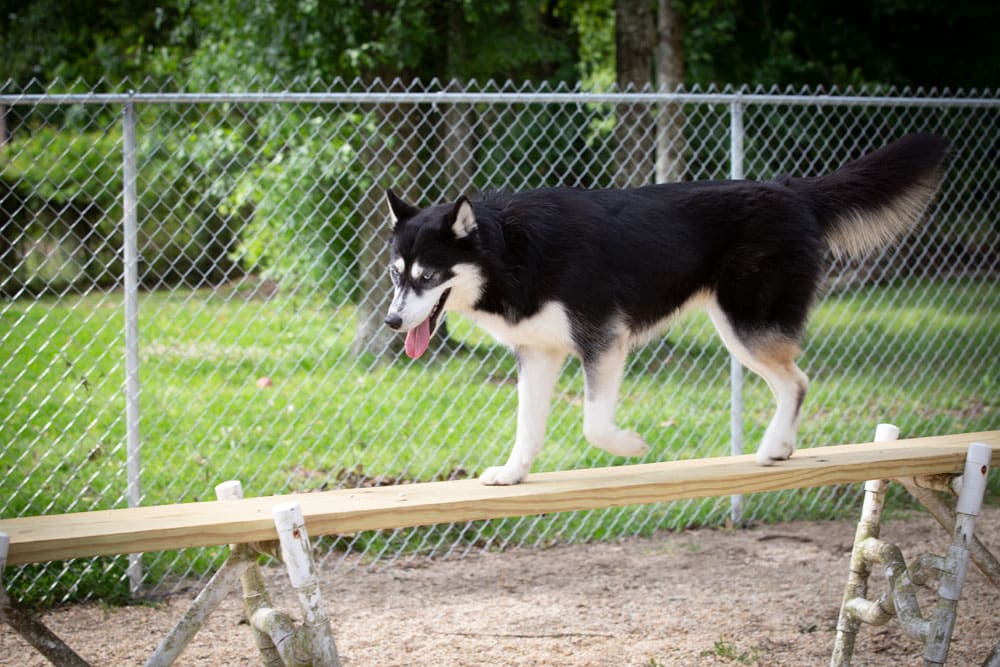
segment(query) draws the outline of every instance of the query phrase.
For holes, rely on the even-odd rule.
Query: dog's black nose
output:
[[[402,324],[402,319],[400,315],[392,313],[388,315],[385,320],[386,325],[393,329],[399,329]]]

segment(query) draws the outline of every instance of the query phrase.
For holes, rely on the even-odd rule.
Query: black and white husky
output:
[[[392,221],[390,271],[395,290],[385,324],[406,334],[405,351],[412,359],[423,355],[445,311],[460,311],[514,350],[518,363],[518,401],[516,439],[507,463],[487,469],[480,478],[484,484],[515,485],[526,476],[542,445],[553,389],[567,353],[581,358],[585,375],[583,434],[590,443],[619,456],[640,456],[648,446],[638,434],[615,425],[615,410],[628,349],[661,331],[671,316],[690,304],[706,308],[728,351],[769,384],[778,405],[756,454],[762,466],[790,457],[794,449],[800,410],[808,379],[795,363],[806,318],[824,271],[825,256],[857,256],[889,244],[915,222],[932,198],[940,180],[948,144],[938,136],[919,134],[905,137],[824,177],[783,178],[770,182],[732,181],[676,183],[621,190],[543,189],[511,194],[493,194],[420,209],[387,192]]]

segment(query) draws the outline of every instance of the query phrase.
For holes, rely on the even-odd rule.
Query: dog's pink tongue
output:
[[[411,359],[416,359],[423,355],[429,346],[430,336],[430,318],[428,318],[420,324],[407,332],[404,345],[405,352]]]

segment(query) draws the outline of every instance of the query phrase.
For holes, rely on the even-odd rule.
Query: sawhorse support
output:
[[[255,641],[265,667],[339,667],[339,660],[330,624],[321,595],[310,543],[300,505],[294,502],[286,502],[272,508],[279,541],[281,557],[286,566],[293,590],[297,593],[304,617],[302,625],[297,627],[289,615],[273,608],[257,560],[259,554],[274,555],[274,545],[230,544],[230,557],[204,587],[186,612],[157,647],[146,663],[146,667],[167,667],[175,661],[218,604],[235,589],[237,580],[241,583],[246,617],[253,631]],[[239,481],[228,481],[215,488],[218,500],[236,500],[244,498]]]
[[[922,553],[908,566],[897,546],[879,539],[881,515],[888,483],[885,479],[866,481],[862,513],[856,533],[851,556],[850,572],[839,616],[831,667],[848,667],[852,659],[856,637],[863,623],[882,625],[897,617],[906,634],[924,643],[924,665],[928,667],[945,665],[956,617],[956,611],[971,555],[979,567],[994,584],[1000,587],[1000,566],[992,555],[974,536],[974,525],[982,504],[992,450],[986,444],[973,443],[969,447],[962,476],[945,480],[940,476],[900,480],[919,501],[923,502],[942,525],[952,531],[952,542],[945,557]],[[928,618],[923,615],[916,597],[916,586],[929,586],[933,578],[939,578],[937,604]],[[875,564],[882,565],[889,589],[876,601],[867,599],[868,579]],[[898,439],[899,431],[894,425],[880,424],[876,431],[875,442],[888,442]],[[934,493],[933,488],[958,491],[958,501],[953,513]],[[984,663],[984,667],[1000,667],[1000,642]]]
[[[90,665],[26,609],[10,599],[2,582],[3,572],[6,565],[10,540],[6,533],[0,531],[0,620],[8,624],[43,656],[58,667],[90,667]]]
[[[184,614],[159,644],[146,662],[146,667],[168,667],[173,664],[220,603],[241,584],[243,594],[244,610],[265,667],[339,667],[339,660],[330,624],[320,592],[311,546],[299,502],[285,502],[273,507],[273,517],[279,540],[265,544],[230,544],[230,556],[199,593]],[[32,615],[9,599],[0,580],[0,620],[6,621],[56,667],[91,667],[88,663]],[[278,547],[303,612],[303,624],[297,625],[291,617],[272,606],[258,563],[259,554],[278,556]],[[244,498],[240,481],[228,481],[215,487],[218,500],[234,500]],[[0,575],[6,563],[8,536],[0,531]]]

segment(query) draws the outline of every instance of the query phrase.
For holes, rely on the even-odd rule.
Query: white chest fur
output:
[[[463,313],[502,343],[512,347],[529,346],[564,350],[568,352],[575,350],[568,316],[564,308],[556,302],[548,302],[538,312],[513,324],[501,316],[477,311]]]

